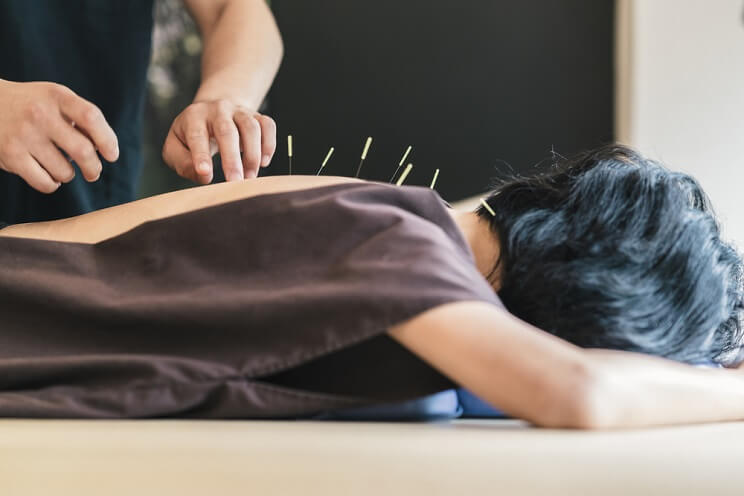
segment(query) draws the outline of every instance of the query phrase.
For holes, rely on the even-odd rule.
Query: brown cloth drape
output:
[[[475,267],[471,252],[438,195],[429,189],[368,183],[354,183],[257,196],[146,223],[130,231],[94,245],[0,237],[0,416],[39,417],[139,417],[268,418],[305,416],[334,409],[414,398],[451,387],[451,383],[384,334],[388,328],[429,309],[453,301],[478,300],[500,305],[498,298]]]

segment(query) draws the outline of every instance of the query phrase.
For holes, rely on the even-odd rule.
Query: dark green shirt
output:
[[[99,107],[119,138],[120,158],[115,164],[104,163],[101,179],[94,183],[87,183],[79,172],[73,181],[63,185],[51,196],[36,192],[17,176],[0,171],[0,220],[12,223],[48,220],[71,216],[133,200],[143,160],[141,147],[143,112],[146,91],[146,74],[150,57],[153,20],[153,0],[0,0],[0,78],[15,82],[48,81],[63,84]]]

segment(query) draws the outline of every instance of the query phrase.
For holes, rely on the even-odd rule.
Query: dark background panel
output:
[[[286,134],[294,135],[294,172],[315,173],[330,146],[336,146],[336,153],[327,167],[326,174],[353,176],[366,136],[375,137],[362,177],[388,181],[408,143],[415,147],[410,159],[415,167],[406,184],[428,184],[436,168],[442,169],[437,189],[450,201],[486,190],[490,179],[513,168],[522,173],[550,156],[551,146],[564,155],[613,139],[613,1],[609,0],[404,0],[272,0],[272,5],[285,41],[285,60],[270,95],[268,112],[278,121],[280,150],[268,173],[283,174],[287,171]]]

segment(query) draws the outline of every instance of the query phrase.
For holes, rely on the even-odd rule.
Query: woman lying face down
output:
[[[623,146],[606,146],[565,161],[538,176],[502,182],[487,199],[491,212],[481,205],[477,210],[481,234],[470,239],[482,272],[492,282],[505,306],[520,322],[477,305],[421,318],[420,326],[428,331],[395,328],[393,335],[486,399],[512,413],[543,425],[603,428],[738,419],[744,414],[742,358],[744,308],[741,259],[733,247],[721,240],[718,224],[698,183],[689,176],[672,172]],[[496,239],[498,257],[488,266],[483,232],[485,224]],[[715,364],[740,370],[702,369],[656,359],[653,355],[689,364]],[[477,228],[472,225],[466,230],[472,237]]]
[[[686,364],[716,363],[733,369],[742,359],[742,266],[738,254],[723,242],[701,189],[687,176],[670,172],[627,149],[615,145],[587,153],[530,179],[519,179],[500,185],[487,200],[495,215],[480,207],[476,213],[449,212],[433,192],[420,188],[398,188],[339,178],[273,178],[212,186],[164,195],[73,219],[7,228],[0,233],[3,260],[0,293],[6,324],[0,367],[6,377],[20,378],[9,396],[0,391],[0,414],[40,416],[130,416],[175,415],[252,417],[304,415],[326,408],[353,406],[357,396],[382,399],[379,390],[397,390],[400,400],[447,387],[374,336],[384,332],[433,368],[506,412],[547,427],[609,428],[744,419],[744,370],[700,369]],[[288,369],[322,381],[290,392],[271,380]],[[45,310],[31,317],[25,309],[36,306]],[[494,288],[510,313],[503,310]]]
[[[731,365],[736,362],[743,345],[742,314],[742,260],[732,246],[721,240],[719,228],[702,189],[692,177],[670,171],[623,146],[610,146],[578,156],[535,177],[510,181],[499,186],[487,200],[496,216],[481,206],[476,213],[489,224],[500,241],[501,257],[493,267],[500,280],[499,296],[512,313],[531,324],[582,347],[607,348],[646,353],[689,363]]]

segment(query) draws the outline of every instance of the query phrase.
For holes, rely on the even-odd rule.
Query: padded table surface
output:
[[[535,429],[517,421],[501,420],[424,423],[298,422],[258,421],[80,421],[0,420],[0,492],[3,496],[63,494],[85,495],[234,495],[342,495],[547,494],[552,495],[599,494],[608,495],[647,494],[699,495],[704,494],[744,494],[744,422],[632,431],[597,433]]]

